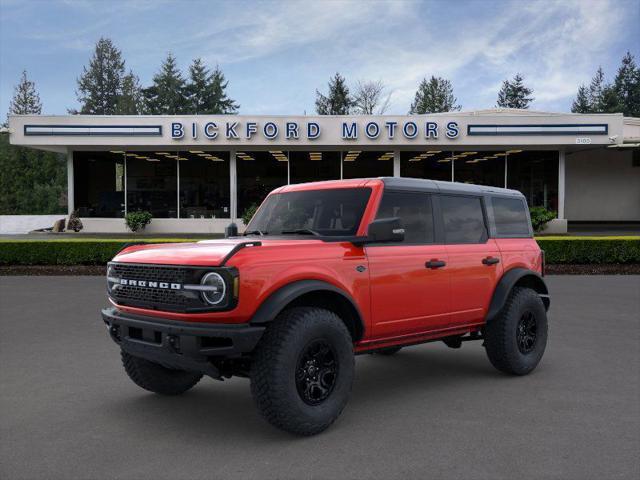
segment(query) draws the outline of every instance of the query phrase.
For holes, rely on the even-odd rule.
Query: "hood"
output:
[[[217,266],[224,264],[226,260],[245,247],[251,248],[260,243],[265,246],[290,246],[294,244],[314,242],[322,243],[321,241],[312,239],[265,239],[253,237],[244,237],[215,240],[207,240],[195,243],[144,244],[127,247],[116,255],[112,260],[118,262],[170,265]]]

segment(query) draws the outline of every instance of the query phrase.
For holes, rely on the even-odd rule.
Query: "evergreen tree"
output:
[[[236,102],[227,96],[226,91],[228,84],[222,71],[221,71],[217,65],[208,82],[208,89],[210,93],[208,111],[205,113],[220,114],[236,114],[240,106]]]
[[[120,50],[116,48],[112,41],[107,38],[100,38],[96,45],[95,50],[88,67],[83,67],[83,73],[77,81],[78,85],[77,98],[81,105],[80,113],[85,114],[110,115],[117,113],[118,100],[121,94],[122,82],[125,75],[125,64]]]
[[[232,114],[236,113],[239,107],[233,100],[227,97],[226,90],[228,83],[225,79],[224,74],[217,65],[211,74],[204,64],[201,59],[195,59],[189,69],[190,78],[186,88],[186,94],[190,113],[197,114]]]
[[[170,52],[163,62],[160,71],[153,78],[153,85],[143,91],[146,101],[147,110],[152,114],[166,114],[170,115],[188,113],[188,104],[186,96],[186,84],[178,67],[175,58]]]
[[[144,113],[144,100],[138,77],[130,71],[128,74],[123,77],[120,94],[117,100],[116,110],[117,114],[128,115],[138,115]]]
[[[350,113],[355,101],[351,97],[345,79],[337,72],[334,77],[329,80],[329,91],[327,97],[316,89],[316,110],[319,115],[346,115]]]
[[[633,55],[629,52],[623,57],[621,65],[618,70],[613,86],[624,116],[629,116],[640,117],[640,70],[636,65]]]
[[[431,76],[429,80],[425,78],[421,81],[410,109],[409,114],[422,114],[443,112],[456,111],[460,110],[461,106],[456,104],[457,100],[453,93],[453,88],[450,81],[440,77]]]
[[[576,98],[572,103],[571,112],[574,113],[591,113],[591,105],[589,96],[589,92],[585,86],[581,85],[578,90]]]
[[[18,115],[33,114],[41,114],[42,106],[41,102],[33,81],[28,80],[26,70],[23,70],[19,84],[14,88],[14,95],[10,103],[9,109],[9,113]]]
[[[59,154],[10,145],[9,135],[3,134],[0,138],[0,214],[64,214],[66,210],[66,193],[67,189],[66,158]],[[42,106],[34,83],[28,80],[26,74],[23,70],[20,82],[16,88],[10,104],[9,114],[41,114]]]
[[[607,86],[605,80],[604,72],[601,66],[597,70],[589,85],[589,101],[591,110],[591,113],[604,113],[604,93]]]
[[[524,79],[520,74],[516,74],[512,81],[506,80],[503,82],[502,87],[498,94],[497,106],[504,108],[527,109],[534,98],[530,96],[533,92],[533,90],[525,86],[523,81]]]

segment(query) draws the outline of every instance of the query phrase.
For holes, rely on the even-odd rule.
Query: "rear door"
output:
[[[483,322],[496,284],[502,273],[501,259],[499,250],[494,239],[489,238],[483,198],[479,196],[455,195],[443,195],[439,196],[446,247],[449,260],[448,265],[451,282],[451,321],[453,325],[460,325]]]
[[[369,263],[370,275],[373,336],[377,338],[405,335],[435,329],[448,324],[450,304],[449,276],[445,267],[448,260],[445,246],[435,244],[435,232],[432,199],[431,194],[420,192],[396,191],[385,191],[376,218],[399,217],[405,232],[404,242],[393,244],[372,244],[365,247]]]

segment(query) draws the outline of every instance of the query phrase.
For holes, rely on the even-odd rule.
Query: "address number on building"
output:
[[[575,143],[578,144],[590,144],[592,143],[592,139],[588,137],[577,137]]]

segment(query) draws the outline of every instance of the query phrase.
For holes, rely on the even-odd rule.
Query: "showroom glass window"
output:
[[[529,207],[542,206],[550,210],[557,211],[558,205],[558,171],[559,155],[557,151],[523,151],[515,153],[510,153],[508,157],[507,172],[507,187],[518,190],[526,196]]]
[[[289,151],[290,173],[290,184],[328,180],[336,180],[340,179],[340,152],[330,151]]]
[[[138,211],[148,211],[156,218],[177,218],[177,162],[176,155],[161,155],[155,152],[127,152],[127,208],[127,212]]]
[[[288,153],[281,151],[239,151],[236,156],[237,178],[237,197],[238,201],[237,212],[240,218],[251,205],[260,205],[269,192],[288,183]]]
[[[230,195],[229,152],[215,152],[194,150],[178,152],[180,211],[180,218],[230,218]]]
[[[452,177],[452,161],[451,157],[453,152],[434,149],[426,149],[421,151],[402,151],[400,155],[401,161],[401,176],[405,177],[446,181],[451,181]]]
[[[454,178],[456,182],[499,187],[505,187],[505,156],[508,154],[504,151],[486,151],[467,150],[454,152],[453,158],[455,163],[454,168]]]
[[[343,152],[343,179],[393,176],[393,151],[364,151],[352,150]]]
[[[123,218],[125,209],[125,201],[124,194],[125,178],[124,153],[78,151],[73,153],[74,177],[74,204],[81,217]]]

